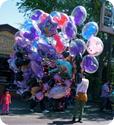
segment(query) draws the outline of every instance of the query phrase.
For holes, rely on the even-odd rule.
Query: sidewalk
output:
[[[44,113],[33,112],[35,113],[30,112],[28,103],[19,101],[15,100],[17,101],[14,101],[14,105],[11,106],[11,114],[10,114],[7,116],[1,116],[2,120],[9,125],[62,125],[71,124],[71,122],[68,122],[71,120],[71,116],[70,109],[69,109],[64,112],[51,112],[43,114]],[[110,112],[99,112],[99,110],[97,106],[93,105],[86,105],[85,109],[84,118],[83,117],[84,123],[81,124],[83,125],[106,125],[110,123],[113,118],[114,114],[113,114]],[[79,124],[81,123],[76,123],[73,125],[77,124]]]

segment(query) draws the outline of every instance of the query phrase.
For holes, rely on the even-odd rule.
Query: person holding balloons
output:
[[[72,116],[73,114],[72,121],[73,123],[78,122],[82,123],[82,118],[84,107],[84,106],[86,103],[88,98],[87,97],[87,92],[89,85],[89,80],[85,78],[82,78],[82,81],[79,83],[78,84],[76,90],[75,105],[74,109],[73,107]],[[75,121],[77,116],[78,120],[76,121]]]

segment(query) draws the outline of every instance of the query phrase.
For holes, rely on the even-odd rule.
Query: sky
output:
[[[16,5],[16,2],[20,0],[0,0],[0,25],[3,24],[8,24],[16,28],[20,29],[20,24],[22,24],[25,20],[25,19],[22,13],[19,13],[19,11]]]
[[[3,24],[8,24],[16,28],[20,29],[20,24],[24,24],[22,23],[26,20],[25,19],[22,13],[19,13],[19,11],[16,5],[16,2],[21,0],[0,0],[0,25]],[[110,1],[113,5],[114,7],[114,0],[108,0],[106,1]]]

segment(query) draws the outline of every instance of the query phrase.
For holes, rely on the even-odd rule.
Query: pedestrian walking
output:
[[[104,111],[102,110],[107,109],[110,107],[111,110],[111,103],[109,97],[110,99],[110,95],[112,90],[111,85],[109,81],[108,81],[104,83],[101,88],[101,100],[100,111]]]
[[[82,116],[83,114],[84,106],[86,103],[88,98],[87,97],[87,92],[89,84],[89,80],[85,78],[82,78],[82,79],[81,83],[78,83],[76,91],[75,103],[74,107],[75,106],[73,109],[72,114],[73,115],[72,120],[73,124],[75,122],[79,122],[82,123]],[[76,119],[77,117],[78,119],[79,120],[75,121]]]
[[[4,115],[8,115],[9,113],[11,101],[11,95],[9,91],[7,90],[6,89],[1,97],[2,111],[3,116]]]

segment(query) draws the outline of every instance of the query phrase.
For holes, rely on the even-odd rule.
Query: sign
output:
[[[105,6],[105,3],[103,3],[101,10],[100,23],[100,31],[101,31],[114,35],[114,8],[112,7],[109,8]]]
[[[1,31],[0,34],[0,54],[11,55],[9,54],[13,53],[13,48],[12,48],[14,44],[14,35],[7,31]]]

